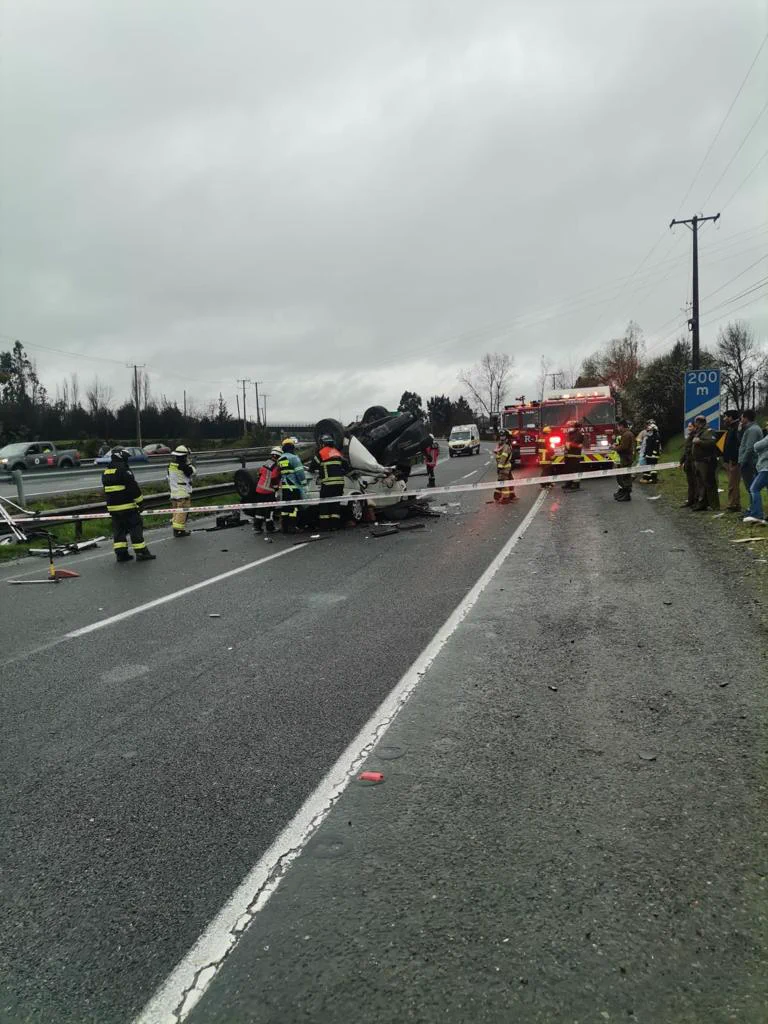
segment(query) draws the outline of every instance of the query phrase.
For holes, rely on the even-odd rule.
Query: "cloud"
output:
[[[691,209],[676,209],[750,62],[763,29],[758,11],[749,5],[687,4],[448,2],[287,2],[273,8],[247,2],[135,2],[117,6],[90,0],[16,0],[6,7],[0,119],[5,145],[0,168],[0,332],[25,340],[49,386],[72,369],[73,361],[34,346],[75,350],[83,378],[97,371],[124,394],[130,382],[119,361],[148,363],[156,390],[176,397],[189,384],[202,398],[230,389],[242,375],[267,381],[274,415],[311,419],[329,411],[343,418],[372,403],[392,405],[406,388],[423,394],[457,390],[456,373],[488,350],[507,351],[516,358],[515,392],[533,393],[541,355],[567,366],[634,319],[649,332],[679,314],[688,293],[688,232],[665,235],[669,218],[693,213],[730,158],[762,103],[768,57],[764,53],[690,198]],[[761,240],[755,208],[762,178],[757,173],[723,217],[723,235],[702,235],[702,291],[717,288],[750,262],[747,247]],[[711,201],[725,201],[758,157],[765,137],[755,131]],[[729,259],[707,261],[707,249],[740,232]],[[630,274],[658,241],[639,277],[619,287],[612,283]],[[758,304],[755,326],[765,333],[767,308]]]

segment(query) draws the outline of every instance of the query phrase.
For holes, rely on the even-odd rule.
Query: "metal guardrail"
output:
[[[63,510],[52,509],[39,511],[33,514],[39,516],[67,514],[67,518],[61,521],[60,525],[74,524],[76,541],[82,539],[82,532],[83,520],[77,517],[91,513],[106,512],[106,502],[97,502],[74,506],[70,506]],[[194,496],[202,498],[224,495],[237,492],[233,482],[229,483],[212,485],[195,488]],[[141,509],[161,508],[168,505],[171,500],[169,491],[145,496],[141,504]],[[0,520],[0,534],[9,532],[9,528]],[[194,511],[193,505],[189,511]]]

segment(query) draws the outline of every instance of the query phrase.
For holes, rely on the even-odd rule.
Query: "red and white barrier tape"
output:
[[[657,472],[678,468],[678,462],[670,462],[649,466],[638,466],[564,474],[558,473],[548,476],[519,478],[508,481],[493,481],[471,484],[457,484],[402,492],[401,498],[426,498],[447,494],[481,492],[491,490],[536,486],[549,483],[589,480]],[[205,513],[276,509],[346,503],[367,500],[374,504],[378,501],[388,501],[397,497],[395,492],[391,496],[379,493],[349,493],[337,497],[300,499],[285,501],[237,503],[225,505],[197,506],[190,507],[188,511],[192,513]],[[110,514],[105,512],[72,515],[60,514],[13,517],[14,524],[83,521],[110,518]],[[142,511],[142,515],[172,515],[177,509],[169,508]]]

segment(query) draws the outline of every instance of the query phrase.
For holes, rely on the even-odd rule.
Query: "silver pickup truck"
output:
[[[66,450],[57,449],[53,442],[43,441],[13,443],[0,448],[0,471],[10,473],[16,470],[26,470],[33,471],[49,469],[63,469],[79,467],[80,463],[80,452],[74,449]]]

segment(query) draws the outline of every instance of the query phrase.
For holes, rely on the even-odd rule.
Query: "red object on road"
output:
[[[359,781],[362,781],[379,783],[384,781],[384,777],[383,773],[372,771],[363,771],[358,777]]]

